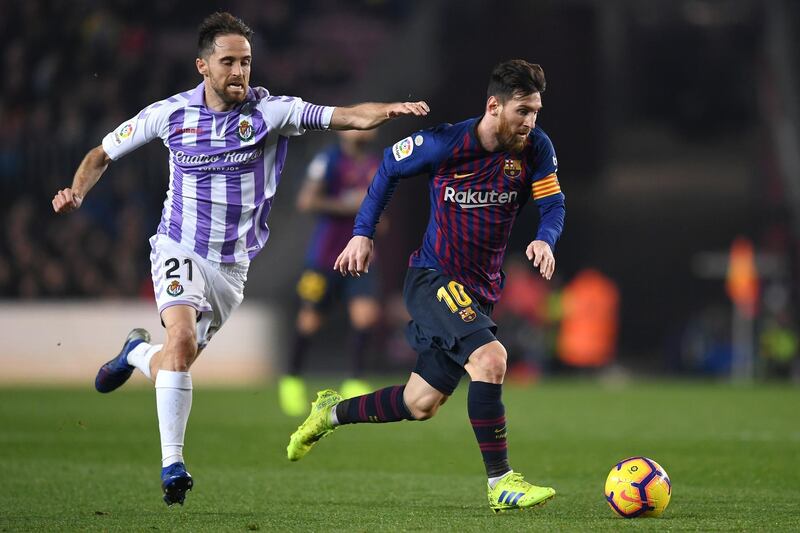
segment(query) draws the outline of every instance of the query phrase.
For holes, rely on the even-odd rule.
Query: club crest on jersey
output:
[[[517,159],[506,159],[504,165],[504,173],[506,177],[513,178],[520,176],[522,169],[521,165],[521,161]]]
[[[173,280],[166,289],[167,294],[171,296],[176,297],[184,293],[184,289],[178,280]]]
[[[242,118],[239,122],[237,130],[237,134],[241,141],[246,142],[252,139],[254,134],[254,130],[252,125],[246,118]]]
[[[465,308],[458,311],[460,317],[463,321],[468,323],[474,321],[477,316],[476,312],[470,306]]]
[[[406,137],[408,138],[403,139],[395,144],[392,149],[393,154],[396,161],[400,161],[408,157],[413,153],[414,143],[411,137]]]

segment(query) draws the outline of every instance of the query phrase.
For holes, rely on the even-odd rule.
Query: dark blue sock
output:
[[[374,423],[393,422],[403,420],[414,420],[403,400],[404,385],[384,388],[371,393],[342,401],[336,407],[336,415],[340,424],[363,423]]]
[[[504,407],[501,399],[502,391],[502,385],[476,381],[472,381],[469,386],[468,397],[468,414],[483,457],[488,477],[497,477],[511,470],[509,465],[506,436],[506,423]]]

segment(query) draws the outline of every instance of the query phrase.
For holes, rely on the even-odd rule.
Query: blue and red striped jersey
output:
[[[429,177],[430,203],[430,218],[422,244],[410,257],[409,266],[437,269],[465,285],[480,302],[493,304],[499,300],[504,280],[502,265],[511,229],[520,210],[531,197],[539,208],[541,220],[534,239],[546,241],[553,250],[563,228],[565,210],[564,199],[557,176],[557,160],[551,140],[538,125],[531,132],[526,146],[521,153],[486,151],[478,141],[476,128],[480,118],[473,118],[454,125],[447,124],[424,130],[402,140],[385,150],[382,163],[372,182],[356,218],[354,234],[372,238],[381,213],[386,206],[400,178],[426,173]]]
[[[321,181],[324,186],[324,196],[331,198],[342,199],[350,195],[363,195],[380,163],[378,155],[367,154],[360,158],[348,157],[337,143],[316,155],[309,165],[306,175],[308,179]],[[329,214],[319,214],[313,234],[308,247],[306,259],[307,266],[321,270],[327,270],[331,268],[340,252],[347,244],[352,235],[354,216],[340,216]]]

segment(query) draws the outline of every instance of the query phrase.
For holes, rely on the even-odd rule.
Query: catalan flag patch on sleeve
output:
[[[555,194],[561,193],[560,185],[556,174],[553,173],[540,180],[536,181],[532,186],[532,196],[535,201]]]

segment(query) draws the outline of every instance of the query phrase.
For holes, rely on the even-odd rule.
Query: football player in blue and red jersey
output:
[[[544,278],[550,280],[555,268],[553,249],[563,229],[565,206],[557,175],[557,161],[551,140],[536,123],[545,87],[545,76],[541,67],[523,60],[511,60],[497,65],[491,75],[484,114],[454,125],[442,125],[407,137],[388,149],[356,218],[354,235],[333,265],[342,275],[360,276],[368,272],[373,250],[373,238],[377,222],[400,179],[426,172],[430,181],[430,219],[421,247],[411,255],[404,288],[405,303],[412,318],[406,335],[419,357],[407,383],[346,400],[334,390],[320,391],[307,419],[292,436],[287,450],[290,460],[300,460],[318,440],[343,424],[430,419],[453,392],[464,374],[469,374],[468,413],[487,470],[489,507],[495,512],[532,507],[544,503],[555,495],[553,488],[531,485],[508,465],[507,426],[501,394],[507,359],[506,348],[495,338],[496,326],[490,317],[504,284],[502,265],[512,225],[523,205],[531,199],[540,210],[540,224],[526,250],[527,257]]]
[[[351,330],[349,352],[350,360],[349,377],[342,383],[340,391],[344,397],[358,396],[373,390],[363,378],[366,356],[372,331],[380,318],[381,309],[378,300],[378,281],[375,276],[343,277],[330,268],[351,237],[355,216],[381,160],[369,147],[375,136],[375,130],[338,131],[338,143],[325,149],[314,157],[308,167],[305,181],[296,201],[300,212],[316,214],[317,223],[306,254],[306,265],[297,285],[297,292],[300,302],[293,338],[287,360],[287,373],[278,381],[279,403],[284,413],[289,416],[301,416],[307,412],[308,400],[302,372],[309,346],[313,338],[321,329],[327,313],[333,305],[342,300],[346,303]]]

